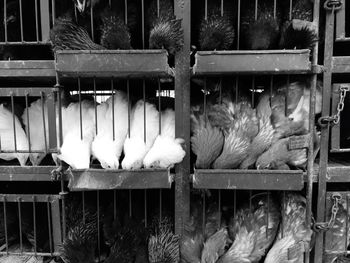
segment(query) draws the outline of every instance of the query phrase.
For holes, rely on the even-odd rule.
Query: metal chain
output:
[[[335,222],[336,217],[339,209],[339,203],[342,198],[342,196],[341,195],[337,193],[332,195],[333,203],[333,205],[331,211],[331,216],[329,221],[327,222],[316,222],[313,224],[313,228],[315,232],[326,231],[327,231],[332,228]]]
[[[318,122],[320,125],[321,126],[326,126],[328,122],[329,123],[333,125],[338,125],[340,121],[340,115],[343,110],[345,105],[344,102],[348,91],[350,91],[350,86],[341,85],[339,89],[340,93],[340,98],[337,107],[337,112],[336,114],[332,116],[328,116],[320,117],[318,121]]]
[[[328,11],[333,11],[333,12],[337,10],[340,10],[342,7],[342,1],[340,0],[326,0],[324,4],[324,9]]]

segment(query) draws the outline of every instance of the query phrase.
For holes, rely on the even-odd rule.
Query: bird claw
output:
[[[58,181],[62,179],[63,177],[63,168],[64,167],[60,166],[59,167],[51,171],[51,180],[54,181]]]

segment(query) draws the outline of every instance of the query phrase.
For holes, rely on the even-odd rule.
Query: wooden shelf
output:
[[[27,60],[19,61],[14,60],[12,61],[0,61],[0,74],[1,78],[12,77],[16,77],[16,78],[20,77],[39,78],[54,78],[56,77],[54,61],[50,60]]]
[[[310,50],[305,49],[303,50],[276,50],[254,51],[199,51],[196,55],[196,63],[193,69],[193,74],[198,75],[238,74],[301,74],[310,73],[312,69],[310,59]]]
[[[94,169],[87,169],[83,170],[70,170],[69,181],[68,187],[73,191],[94,190],[130,189],[151,189],[170,188],[173,181],[173,177],[168,169],[149,169],[127,170],[116,170]]]
[[[193,177],[193,188],[212,189],[220,189],[265,190],[301,190],[304,186],[304,181],[303,172],[299,170],[278,171],[272,170],[225,170],[217,169],[203,170],[195,170]]]
[[[65,50],[56,52],[56,61],[55,65],[58,73],[61,77],[71,77],[75,76],[92,77],[168,77],[172,75],[172,72],[168,64],[168,58],[166,50],[82,50]]]
[[[0,181],[51,181],[51,171],[57,168],[56,166],[39,166],[35,167],[31,166],[24,167],[16,166],[0,166]]]

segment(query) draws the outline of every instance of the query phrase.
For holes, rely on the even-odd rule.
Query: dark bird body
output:
[[[303,262],[304,252],[304,248],[309,248],[312,234],[310,226],[306,225],[306,199],[298,193],[286,192],[282,194],[281,203],[281,211],[282,219],[276,240],[267,255],[264,262],[266,263],[285,262]]]
[[[225,263],[259,262],[262,257],[266,254],[276,236],[280,219],[280,215],[278,207],[269,193],[262,193],[252,197],[252,209],[249,209],[248,205],[238,210],[236,214],[232,219],[229,226],[229,230],[230,236],[233,241],[233,243],[226,253],[222,256],[218,262]]]
[[[183,30],[181,26],[181,19],[176,19],[174,12],[173,4],[171,0],[159,0],[159,9],[156,0],[152,0],[148,9],[147,16],[149,28],[149,49],[166,49],[170,55],[175,55],[176,52],[181,50],[184,43],[183,36]]]
[[[233,48],[233,46],[235,35],[233,11],[234,10],[231,1],[224,2],[223,12],[221,12],[221,7],[213,3],[213,1],[208,1],[207,12],[207,16],[205,16],[205,10],[202,10],[202,16],[200,21],[199,30],[199,40],[198,42],[200,50],[228,50]]]

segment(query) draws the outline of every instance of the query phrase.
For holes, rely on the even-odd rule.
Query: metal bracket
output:
[[[342,0],[326,0],[324,4],[324,9],[328,11],[332,11],[333,12],[341,9],[343,5]]]

